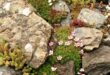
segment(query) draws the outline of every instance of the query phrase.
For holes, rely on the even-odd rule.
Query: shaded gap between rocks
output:
[[[101,75],[110,75],[110,63],[108,62],[109,63],[104,63],[92,64],[87,68],[86,67],[86,71],[87,75],[98,75],[96,74]]]

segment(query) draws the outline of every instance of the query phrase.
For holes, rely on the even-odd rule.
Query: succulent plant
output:
[[[11,48],[9,43],[7,43],[9,42],[4,39],[0,37],[0,66],[5,66],[14,68],[16,70],[21,70],[22,71],[22,75],[35,75],[36,72],[33,72],[34,70],[32,67],[27,64],[26,65],[26,60],[24,55],[21,49],[17,46],[13,48]]]
[[[77,19],[73,19],[75,20],[72,20],[70,26],[81,27],[82,27],[86,24],[82,21]]]
[[[0,65],[10,66],[15,67],[16,70],[20,69],[24,66],[26,59],[25,59],[21,49],[16,47],[14,49],[10,48],[10,46],[8,42],[2,38],[0,38]]]

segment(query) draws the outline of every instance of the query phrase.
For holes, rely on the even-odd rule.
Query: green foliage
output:
[[[51,66],[57,63],[64,64],[69,61],[71,60],[75,62],[75,72],[77,73],[80,67],[81,61],[79,53],[79,49],[75,47],[74,47],[73,43],[72,45],[68,46],[63,45],[59,46],[56,47],[54,51],[54,54],[51,56],[49,56],[46,62],[47,63],[45,63],[40,67],[38,71],[38,75],[44,75],[41,73],[45,73],[47,75],[58,75],[56,73],[51,71]],[[55,33],[55,35],[56,35],[58,40],[61,40],[66,41],[68,36],[70,33],[70,29],[67,27],[62,27],[58,29],[57,29]],[[57,60],[57,58],[59,55],[63,57],[64,58],[60,61]]]
[[[81,59],[80,61],[79,49],[75,47],[74,47],[73,43],[72,45],[68,46],[63,45],[59,46],[55,49],[55,52],[53,56],[51,57],[53,58],[58,57],[56,56],[61,55],[63,58],[63,60],[59,63],[63,64],[70,60],[73,60],[75,63],[75,69],[77,72],[80,67]],[[67,39],[71,32],[71,29],[68,27],[63,27],[59,28],[56,32],[56,35],[58,40],[63,40],[64,42],[68,40]]]
[[[69,27],[63,26],[65,27],[61,27],[57,29],[56,28],[55,35],[56,35],[58,40],[61,40],[66,41],[71,32],[71,29]]]
[[[37,75],[36,70],[31,67],[32,66],[26,65],[25,65],[22,70],[23,74],[24,75]]]
[[[53,10],[52,11],[52,6],[49,5],[48,0],[28,0],[29,4],[30,2],[36,10],[37,15],[38,14],[47,21],[52,24],[55,23],[60,23],[62,19],[64,19],[66,16],[66,14],[61,12],[62,13],[58,13],[52,12]],[[53,2],[53,6],[57,1],[57,0]],[[54,14],[55,14],[55,15],[54,16]]]
[[[59,75],[56,73],[51,71],[51,68],[52,66],[48,60],[47,59],[46,63],[43,64],[38,70],[38,75]]]
[[[91,1],[94,2],[97,0],[65,0],[68,4],[72,4],[76,6],[80,4],[83,6],[86,4],[90,3]]]
[[[36,13],[39,13],[41,17],[42,17],[48,21],[49,21],[50,16],[49,15],[51,7],[50,5],[49,7],[48,0],[28,0],[28,2],[32,4],[36,10]]]
[[[64,19],[67,17],[67,13],[65,12],[56,12],[58,13],[53,12],[52,14],[51,12],[50,18],[51,16],[50,20],[51,18],[50,23],[54,24],[59,23]]]

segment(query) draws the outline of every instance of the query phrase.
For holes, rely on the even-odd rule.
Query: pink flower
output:
[[[84,50],[82,49],[78,52],[82,55],[84,55]]]
[[[65,42],[65,45],[68,46],[72,44],[72,41],[69,41]]]
[[[54,44],[54,42],[49,42],[49,46],[53,46]]]
[[[68,37],[69,40],[73,39],[73,36],[71,35],[69,36]]]
[[[78,42],[79,46],[79,47],[83,47],[84,46],[82,42]]]
[[[84,46],[81,40],[77,41],[74,45],[74,46],[79,47],[83,47]]]
[[[76,36],[76,32],[74,30],[71,34],[73,37]]]
[[[58,44],[59,45],[63,45],[63,41],[59,41]]]
[[[77,42],[73,45],[76,47],[80,47],[81,43],[80,45],[80,42]]]
[[[53,55],[53,50],[50,50],[49,52],[49,56]]]

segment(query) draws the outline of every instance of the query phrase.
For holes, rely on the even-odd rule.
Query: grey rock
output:
[[[54,5],[53,5],[52,9],[59,11],[66,12],[70,12],[70,10],[67,4],[65,4],[67,3],[62,0],[59,0],[58,3],[57,3]]]
[[[21,75],[19,74],[18,74],[12,69],[5,67],[0,67],[0,75]]]
[[[71,19],[72,18],[70,13],[69,12],[66,19],[62,20],[61,24],[62,26],[69,25],[70,25]]]
[[[86,8],[83,8],[80,13],[78,17],[78,19],[79,19],[89,24],[89,26],[94,26],[92,27],[101,28],[99,27],[103,26],[104,23],[106,19],[106,17],[100,13]]]
[[[12,48],[13,48],[17,45],[21,48],[27,60],[27,64],[30,64],[33,68],[37,68],[42,64],[43,64],[46,58],[48,53],[47,48],[47,44],[49,39],[51,35],[51,30],[52,28],[50,24],[48,23],[43,19],[34,13],[32,6],[27,3],[26,1],[22,0],[11,0],[5,1],[7,0],[4,0],[0,1],[0,7],[3,7],[0,9],[0,14],[3,14],[3,12],[4,11],[7,13],[3,15],[5,16],[0,17],[0,37],[2,37],[9,42]],[[2,11],[1,9],[3,9],[3,11]]]
[[[103,35],[103,33],[99,30],[94,28],[82,27],[81,28],[77,28],[73,31],[76,33],[75,39],[79,39],[82,40],[82,44],[86,47],[83,48],[86,49],[88,51],[90,51],[94,49],[94,48],[98,48],[101,42]]]
[[[66,12],[67,13],[67,17],[63,20],[62,19],[61,24],[62,26],[69,25],[70,24],[71,18],[70,10],[67,4],[65,4],[67,3],[62,0],[59,0],[58,3],[57,3],[54,5],[53,5],[52,9],[62,12]]]
[[[74,68],[74,62],[72,61],[67,62],[66,64],[62,65],[59,64],[55,65],[57,68],[57,70],[56,70],[58,74],[59,75],[75,75]]]
[[[101,46],[100,47],[100,48],[88,53],[85,53],[82,59],[83,68],[84,68],[86,73],[88,74],[86,75],[109,75],[110,73],[110,47],[108,46],[103,46],[105,45]]]

